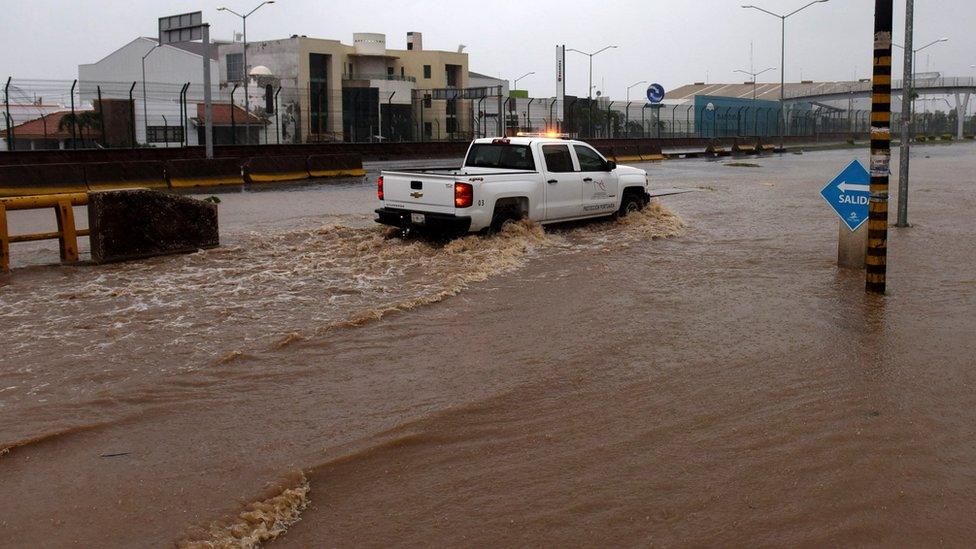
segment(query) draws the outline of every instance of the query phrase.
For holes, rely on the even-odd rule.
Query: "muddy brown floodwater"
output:
[[[655,186],[696,188],[625,220],[546,229],[524,222],[493,238],[471,237],[444,244],[398,239],[371,223],[372,183],[353,182],[221,195],[222,248],[195,254],[101,267],[43,267],[58,254],[55,246],[13,247],[14,273],[0,278],[0,547],[251,546],[326,546],[971,545],[976,536],[976,204],[976,146],[921,146],[913,163],[912,228],[891,230],[888,297],[865,296],[862,273],[835,268],[837,219],[818,196],[819,188],[863,149],[760,158],[757,167],[725,166],[726,162],[678,161],[648,165]],[[14,231],[44,226],[42,217],[12,217]]]

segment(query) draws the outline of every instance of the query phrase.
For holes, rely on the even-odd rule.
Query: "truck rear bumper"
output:
[[[445,234],[456,234],[460,235],[468,233],[472,222],[470,217],[463,217],[447,214],[424,212],[415,212],[408,210],[388,208],[381,208],[374,211],[377,215],[376,222],[382,224],[402,228],[410,228],[426,232]],[[411,214],[416,214],[424,215],[424,223],[414,223]]]

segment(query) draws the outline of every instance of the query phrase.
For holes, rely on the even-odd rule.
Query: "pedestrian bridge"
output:
[[[868,80],[853,82],[832,82],[805,84],[787,84],[785,96],[786,100],[791,102],[804,101],[821,101],[842,100],[863,97],[870,97],[872,92],[872,82]],[[948,77],[926,78],[917,77],[914,86],[918,95],[954,95],[958,98],[976,92],[976,78],[970,77]],[[892,81],[892,89],[893,93],[902,91],[905,83],[901,80]],[[776,90],[777,94],[779,90],[778,84]]]

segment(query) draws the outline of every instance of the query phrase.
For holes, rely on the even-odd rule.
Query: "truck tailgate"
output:
[[[384,198],[387,207],[409,209],[442,213],[454,213],[454,189],[455,177],[446,175],[400,172],[383,172],[384,182]]]

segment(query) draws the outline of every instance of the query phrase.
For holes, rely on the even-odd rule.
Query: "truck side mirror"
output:
[[[607,172],[611,172],[617,169],[617,165],[615,161],[607,161]]]

